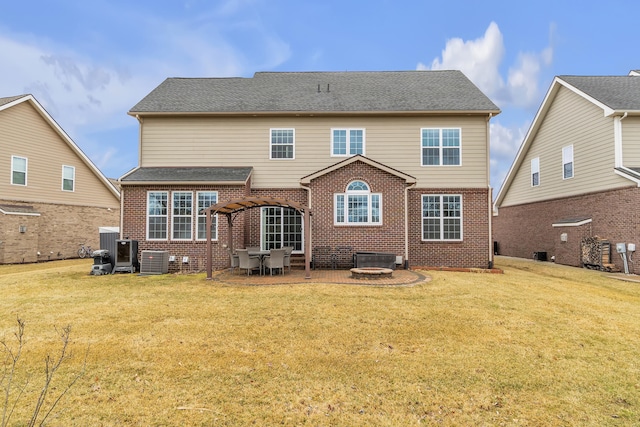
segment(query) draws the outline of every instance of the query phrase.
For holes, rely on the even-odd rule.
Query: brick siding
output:
[[[1,204],[32,206],[35,211],[39,212],[41,216],[15,215],[8,215],[0,214],[0,220],[2,224],[0,228],[0,264],[36,262],[72,258],[77,258],[77,252],[80,244],[88,244],[94,249],[99,249],[99,227],[106,226],[118,227],[120,219],[119,209],[110,209],[94,207],[39,203],[19,203],[0,200]],[[21,225],[26,226],[26,230],[23,234],[18,230]]]
[[[619,242],[640,244],[640,215],[637,208],[640,204],[640,189],[632,187],[604,192],[586,194],[578,196],[500,208],[499,213],[493,220],[493,238],[497,245],[501,255],[525,258],[532,258],[533,252],[546,251],[549,259],[553,255],[557,263],[574,266],[581,266],[580,242],[582,238],[597,236],[612,243],[612,260],[618,269],[623,270],[623,262],[619,255],[615,253],[615,244]],[[552,227],[552,224],[568,218],[592,218],[592,222],[576,227]],[[566,242],[560,240],[561,233],[568,233]]]

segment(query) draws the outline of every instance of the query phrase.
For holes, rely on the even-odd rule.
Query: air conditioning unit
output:
[[[168,273],[168,262],[169,256],[168,251],[158,251],[144,250],[141,255],[140,274],[164,274]]]

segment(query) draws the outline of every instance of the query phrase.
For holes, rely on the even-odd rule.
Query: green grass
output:
[[[16,426],[27,422],[41,385],[44,356],[60,348],[54,328],[70,324],[74,358],[65,363],[53,382],[59,393],[80,369],[88,345],[87,371],[62,400],[48,426],[126,426],[367,425],[387,426],[410,425],[611,426],[640,425],[640,283],[616,280],[603,273],[537,262],[499,258],[495,265],[505,271],[503,275],[428,271],[431,281],[411,287],[374,287],[326,284],[263,286],[232,286],[204,279],[204,274],[149,276],[130,275],[89,276],[91,261],[64,261],[26,266],[0,266],[0,338],[11,344],[17,316],[26,322],[26,345],[19,368],[22,378],[32,377],[12,419]]]

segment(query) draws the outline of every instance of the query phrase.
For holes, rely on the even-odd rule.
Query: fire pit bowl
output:
[[[373,280],[392,277],[393,270],[388,268],[372,267],[362,267],[358,268],[351,268],[351,277],[356,279],[360,279]]]

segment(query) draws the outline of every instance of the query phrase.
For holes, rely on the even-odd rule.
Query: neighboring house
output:
[[[0,99],[0,264],[44,261],[58,259],[76,257],[80,244],[88,244],[98,250],[100,226],[118,226],[120,218],[119,192],[103,175],[31,94]]]
[[[611,259],[621,271],[624,263],[616,251],[616,243],[640,244],[640,189],[640,73],[632,72],[626,76],[559,76],[555,78],[520,148],[495,201],[494,236],[498,252],[503,255],[532,258],[534,252],[546,252],[547,258],[555,257],[555,262],[575,266],[583,265],[581,242],[586,238],[597,238],[611,243]]]
[[[487,267],[492,264],[490,220],[492,199],[489,183],[489,119],[500,110],[459,71],[409,71],[405,72],[325,72],[257,73],[251,78],[168,78],[128,112],[140,122],[139,166],[120,178],[123,208],[122,235],[139,241],[140,250],[167,250],[175,259],[169,270],[204,271],[206,264],[206,220],[201,210],[213,204],[250,198],[252,206],[259,206],[233,215],[233,247],[259,246],[264,250],[282,245],[294,247],[294,254],[304,254],[306,230],[316,260],[334,253],[339,263],[348,264],[354,251],[393,253],[400,265],[420,266]],[[212,232],[214,269],[228,265],[226,249],[228,224],[223,215],[216,215]],[[270,205],[269,198],[289,201],[312,211],[310,224],[304,224],[302,212],[285,205]]]

